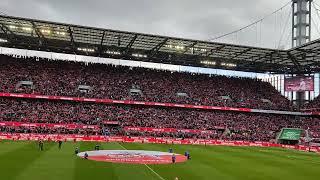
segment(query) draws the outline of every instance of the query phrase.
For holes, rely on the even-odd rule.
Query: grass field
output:
[[[183,154],[187,149],[191,154],[192,160],[180,164],[158,165],[140,165],[118,164],[85,160],[74,155],[74,149],[78,146],[81,151],[89,150],[93,150],[96,143],[81,142],[75,143],[64,143],[62,148],[59,152],[57,143],[45,143],[45,151],[42,152],[37,149],[37,142],[22,142],[0,141],[0,180],[7,180],[104,180],[172,180],[177,176],[181,180],[276,180],[318,180],[320,177],[320,155],[289,150],[272,148],[234,147],[210,146],[173,145],[106,143],[101,144],[102,149],[116,149],[120,150],[124,148],[131,150],[148,150],[167,151],[171,146],[178,153]]]

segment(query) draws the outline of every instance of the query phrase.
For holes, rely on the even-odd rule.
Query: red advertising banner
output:
[[[0,126],[11,127],[41,127],[54,128],[58,128],[75,129],[91,129],[98,130],[100,129],[99,126],[95,125],[87,125],[69,124],[58,124],[40,123],[33,123],[15,122],[11,122],[3,121],[5,122],[0,122]]]
[[[0,91],[0,97],[22,98],[29,99],[41,99],[66,101],[87,102],[95,103],[108,104],[114,104],[135,105],[151,106],[160,107],[170,107],[179,108],[196,109],[215,110],[226,111],[247,112],[271,113],[276,114],[282,114],[303,115],[310,115],[310,113],[293,112],[287,111],[264,110],[245,108],[236,108],[230,107],[212,106],[198,105],[184,104],[164,103],[154,102],[143,102],[141,101],[123,100],[101,99],[91,98],[72,97],[56,96],[37,95],[35,94],[28,94],[6,93],[1,93]]]
[[[178,132],[188,133],[201,134],[213,134],[214,132],[215,131],[205,130],[200,130],[188,129],[184,129],[166,128],[160,128],[142,127],[124,127],[124,130],[127,131],[132,131],[149,132],[163,132],[167,133]],[[217,129],[224,129],[224,127],[214,127]]]
[[[284,83],[285,85],[285,91],[314,91],[314,76],[309,76],[305,77],[301,76],[296,76],[298,77],[285,77]]]
[[[0,97],[12,97],[17,98],[38,99],[59,100],[68,101],[89,102],[97,103],[110,104],[117,104],[138,105],[151,106],[172,107],[180,108],[199,109],[215,110],[228,111],[249,112],[251,112],[251,109],[247,108],[237,108],[229,107],[209,106],[198,105],[182,104],[167,103],[149,102],[136,101],[128,100],[119,100],[105,99],[85,98],[74,97],[54,96],[41,95],[31,94],[27,94],[7,93],[0,93]]]
[[[115,142],[138,143],[145,143],[168,144],[172,144],[205,145],[209,145],[232,146],[239,146],[262,147],[279,147],[289,149],[293,149],[301,151],[305,151],[320,152],[320,147],[311,146],[309,150],[309,147],[301,145],[284,145],[267,142],[259,142],[237,141],[218,140],[208,139],[191,139],[169,138],[165,138],[143,137],[122,137],[118,136],[114,137],[108,137],[96,135],[96,136],[77,135],[63,134],[35,134],[13,133],[0,133],[0,139],[9,140],[23,140],[38,141],[36,140],[55,141],[61,140],[68,141],[81,141],[104,142]]]
[[[104,124],[111,125],[119,125],[119,121],[103,121]]]

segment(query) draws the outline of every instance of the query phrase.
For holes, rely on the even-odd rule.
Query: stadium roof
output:
[[[283,50],[236,45],[204,41],[139,33],[114,30],[90,27],[23,18],[0,15],[0,46],[6,47],[53,52],[93,56],[120,59],[160,63],[212,68],[256,72],[291,73],[309,73],[319,71],[320,63],[320,39],[298,47],[288,50]]]

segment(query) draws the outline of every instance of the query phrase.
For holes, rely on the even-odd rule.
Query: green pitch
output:
[[[288,180],[318,180],[320,177],[320,155],[289,150],[272,148],[232,147],[177,145],[136,144],[102,143],[101,146],[104,149],[116,149],[120,150],[124,148],[131,150],[146,150],[167,151],[171,147],[178,153],[183,154],[187,149],[191,154],[192,160],[180,164],[160,165],[151,165],[147,166],[143,165],[117,164],[98,162],[81,159],[74,155],[74,151],[75,147],[80,147],[80,151],[93,150],[96,143],[81,142],[77,143],[63,143],[62,150],[58,151],[58,143],[44,143],[45,151],[41,152],[38,149],[37,142],[22,142],[0,141],[0,179],[3,180],[173,180],[176,176],[181,180]]]

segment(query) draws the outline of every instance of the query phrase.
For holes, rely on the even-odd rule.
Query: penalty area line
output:
[[[144,164],[149,170],[155,174],[158,178],[162,180],[167,180],[165,179],[155,171],[149,166],[146,164]],[[119,146],[120,146],[125,150],[129,150],[127,149],[118,142],[117,142]]]

